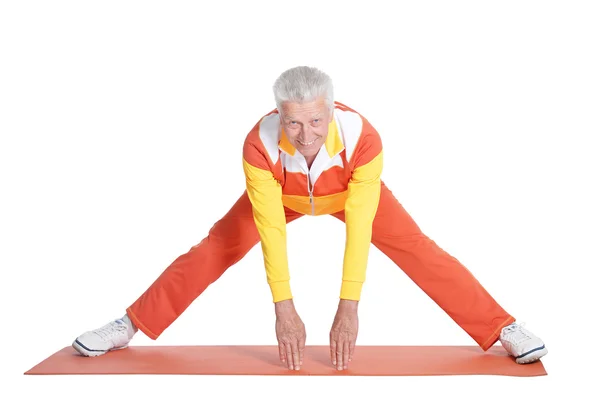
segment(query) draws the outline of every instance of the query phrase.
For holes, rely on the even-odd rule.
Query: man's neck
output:
[[[317,155],[316,155],[309,157],[305,157],[305,158],[306,161],[309,171]]]

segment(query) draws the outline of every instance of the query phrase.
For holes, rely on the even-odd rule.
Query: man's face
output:
[[[329,112],[328,108],[323,97],[314,101],[301,103],[291,102],[284,102],[282,105],[282,111],[280,115],[282,124],[290,142],[301,154],[308,158],[315,156],[318,152],[325,141],[327,136],[329,123],[333,120],[333,112]]]

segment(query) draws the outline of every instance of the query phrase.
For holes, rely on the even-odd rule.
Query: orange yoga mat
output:
[[[29,375],[141,374],[214,375],[300,375],[403,376],[452,375],[542,376],[547,374],[541,360],[525,365],[518,365],[501,346],[492,347],[486,352],[475,346],[356,346],[354,356],[347,370],[337,371],[331,363],[329,355],[329,346],[306,346],[303,364],[300,371],[289,371],[279,360],[277,346],[131,346],[125,349],[110,352],[102,356],[89,358],[81,356],[71,347],[66,347],[52,355],[25,373]]]

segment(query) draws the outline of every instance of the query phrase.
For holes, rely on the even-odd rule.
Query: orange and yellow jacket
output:
[[[346,226],[346,238],[340,299],[359,300],[366,273],[368,256],[372,234],[372,223],[378,207],[381,187],[380,180],[382,169],[382,144],[379,134],[365,118],[353,109],[336,101],[334,105],[334,119],[329,123],[328,136],[309,170],[303,155],[293,147],[280,124],[279,112],[276,108],[261,118],[246,137],[243,148],[243,167],[245,175],[247,192],[252,205],[254,219],[259,233],[268,283],[275,303],[292,297],[287,252],[285,207],[303,214],[316,216],[344,211]]]

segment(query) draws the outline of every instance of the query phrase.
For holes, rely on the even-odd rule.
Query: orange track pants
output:
[[[415,222],[382,181],[380,202],[373,224],[372,243],[395,263],[485,351],[497,341],[502,328],[515,321],[491,296],[471,273],[456,259],[442,249],[422,232]],[[260,240],[253,218],[251,204],[245,192],[224,217],[215,223],[205,238],[186,253],[177,257],[151,285],[126,311],[136,326],[151,339],[157,339],[166,328],[174,322],[201,293],[230,267],[243,258]],[[304,215],[285,208],[286,219],[288,223]],[[344,222],[344,212],[339,212],[332,215]]]

